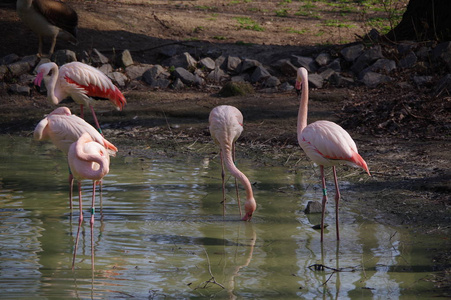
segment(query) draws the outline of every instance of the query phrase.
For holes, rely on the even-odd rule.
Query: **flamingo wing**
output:
[[[345,163],[353,166],[362,168],[368,172],[368,168],[364,160],[358,153],[357,146],[349,134],[340,126],[335,123],[327,121],[318,121],[309,125],[303,130],[298,138],[301,146],[309,158],[319,165],[328,166],[337,165],[341,163]]]
[[[243,130],[243,117],[240,111],[236,108],[232,106],[224,105],[216,107],[211,111],[209,118],[209,128],[212,136],[216,143],[222,142],[226,142],[231,144],[238,139],[241,134]]]
[[[60,73],[59,78],[67,89],[72,90],[71,96],[76,98],[77,96],[82,97],[84,96],[105,98],[110,100],[118,110],[122,110],[126,103],[126,99],[120,91],[104,73],[94,67],[78,62],[73,62],[63,65],[60,69]],[[85,99],[81,101],[86,101]]]

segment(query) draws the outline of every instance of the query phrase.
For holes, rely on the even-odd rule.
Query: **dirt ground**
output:
[[[327,119],[341,124],[354,138],[373,175],[371,178],[358,171],[344,167],[339,169],[340,175],[353,183],[346,193],[365,194],[365,198],[353,197],[363,202],[361,214],[384,223],[412,228],[422,233],[433,233],[441,237],[441,242],[449,242],[451,219],[450,123],[451,98],[436,99],[426,91],[401,90],[395,85],[376,89],[356,88],[348,89],[327,88],[310,91],[309,122],[319,119]],[[215,50],[266,61],[289,57],[291,53],[306,55],[319,49],[353,41],[369,29],[364,21],[369,15],[358,10],[345,16],[331,6],[325,6],[304,15],[294,15],[300,5],[299,1],[242,1],[238,6],[232,1],[201,0],[197,1],[69,1],[79,14],[79,44],[75,46],[59,41],[56,49],[71,49],[79,53],[96,48],[107,55],[129,48],[135,61],[143,63],[157,63],[163,58],[162,53],[187,49],[198,51],[199,55]],[[107,138],[123,146],[122,151],[144,157],[152,156],[152,151],[169,155],[182,152],[193,155],[217,151],[211,141],[207,128],[208,113],[218,104],[234,105],[242,111],[245,119],[245,129],[238,143],[238,155],[253,158],[258,165],[283,164],[292,172],[302,167],[314,172],[296,141],[296,121],[299,102],[295,93],[256,93],[248,96],[223,98],[217,96],[218,86],[207,86],[204,90],[190,89],[182,91],[154,91],[141,85],[123,89],[129,103],[123,112],[113,111],[107,102],[100,103],[96,110]],[[1,133],[29,135],[43,115],[53,109],[46,103],[45,97],[34,90],[30,97],[9,94],[4,90],[0,90]],[[12,53],[23,56],[33,54],[37,48],[37,37],[20,22],[11,3],[5,2],[0,8],[0,35],[5,42],[0,44],[0,57]],[[250,17],[265,30],[259,31],[244,29],[237,18]],[[437,254],[436,264],[439,270],[450,269],[450,252]],[[437,279],[437,284],[450,291],[449,272],[444,272],[444,276]],[[335,19],[355,26],[324,26],[324,20]],[[287,17],[278,17],[275,12],[284,9],[290,12]],[[67,103],[74,113],[78,113],[78,107]]]

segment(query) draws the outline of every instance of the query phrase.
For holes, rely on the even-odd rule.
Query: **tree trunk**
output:
[[[421,41],[431,40],[442,41],[451,40],[451,0],[410,0],[410,1],[400,23],[384,37],[392,41],[410,40]]]

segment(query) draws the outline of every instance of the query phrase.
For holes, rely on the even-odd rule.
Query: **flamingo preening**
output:
[[[56,105],[67,97],[71,97],[76,103],[80,105],[81,110],[80,114],[83,119],[83,106],[88,106],[91,110],[97,128],[101,132],[100,126],[94,111],[93,105],[95,101],[92,97],[97,97],[109,99],[118,110],[122,110],[126,104],[126,99],[120,91],[104,73],[93,67],[80,62],[73,62],[65,64],[59,68],[55,63],[49,62],[39,66],[37,70],[37,75],[34,81],[36,85],[40,86],[43,79],[45,80],[47,91],[47,98],[51,104]],[[44,76],[51,74],[49,78]]]
[[[67,156],[71,145],[75,142],[85,133],[89,134],[91,136],[92,140],[104,146],[113,156],[118,150],[114,145],[108,141],[91,125],[81,118],[75,115],[72,115],[70,109],[66,107],[58,107],[38,123],[34,131],[34,139],[39,141],[46,140],[51,140],[55,146],[59,149]],[[72,173],[69,176],[70,189],[69,198],[71,211],[72,209],[72,200],[73,178]]]
[[[88,133],[83,133],[79,139],[70,146],[68,154],[68,160],[70,168],[74,177],[78,182],[79,205],[80,213],[78,231],[74,251],[73,267],[74,269],[75,257],[77,250],[79,237],[80,227],[83,220],[81,183],[83,179],[93,180],[92,202],[91,209],[91,218],[90,222],[91,236],[91,255],[92,269],[94,269],[93,228],[94,224],[95,202],[95,191],[97,182],[100,182],[109,171],[109,165],[110,161],[108,152],[102,144],[94,141]]]
[[[59,36],[68,40],[72,43],[76,44],[77,42],[76,35],[77,37],[78,16],[76,12],[63,1],[55,0],[17,0],[16,10],[20,18],[39,38],[38,55],[42,57],[42,46],[44,37],[50,37],[52,40],[49,55],[53,54],[57,38]]]
[[[256,202],[253,196],[252,188],[249,180],[235,165],[234,161],[235,147],[235,142],[239,137],[243,130],[243,117],[240,111],[235,107],[227,105],[216,106],[210,113],[209,118],[209,130],[214,141],[220,148],[220,153],[222,172],[223,207],[225,213],[225,179],[224,164],[231,174],[243,184],[246,193],[245,210],[245,214],[242,220],[247,221],[251,220],[253,213],[256,208]],[[241,207],[240,209],[240,216],[241,214]]]
[[[339,224],[338,211],[340,195],[335,166],[343,163],[355,167],[359,167],[363,169],[371,176],[367,165],[363,158],[358,154],[357,146],[349,134],[342,127],[335,123],[328,121],[321,120],[307,125],[308,105],[308,74],[306,69],[302,67],[297,70],[297,75],[295,87],[298,91],[302,89],[299,108],[297,126],[297,136],[299,144],[309,158],[315,163],[320,166],[323,194],[322,203],[321,230],[321,243],[323,240],[325,207],[327,200],[327,193],[324,172],[324,167],[332,166],[335,188],[336,235],[339,241]]]

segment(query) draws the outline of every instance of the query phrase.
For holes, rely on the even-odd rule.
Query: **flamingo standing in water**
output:
[[[240,111],[235,107],[227,105],[223,105],[216,107],[210,112],[209,119],[209,130],[214,141],[220,148],[220,153],[222,172],[223,205],[223,214],[225,211],[225,191],[224,164],[231,174],[243,184],[246,193],[245,214],[242,220],[247,221],[251,220],[253,213],[256,208],[256,202],[254,198],[251,185],[247,177],[235,166],[233,157],[235,153],[235,142],[241,134],[243,130],[243,117]],[[240,216],[241,214],[241,207],[240,209]]]
[[[109,99],[118,110],[122,110],[126,103],[126,99],[120,91],[104,73],[93,67],[80,62],[73,62],[65,64],[59,68],[55,63],[50,62],[39,65],[34,83],[39,86],[44,78],[47,90],[47,98],[51,104],[56,105],[67,97],[71,97],[75,102],[79,104],[81,110],[80,115],[83,119],[83,106],[88,106],[91,110],[97,128],[101,132],[100,126],[93,108],[95,100],[91,97],[97,97]],[[50,78],[44,77],[50,73]]]
[[[109,150],[111,155],[115,155],[118,150],[115,146],[104,138],[94,127],[78,116],[72,115],[68,107],[58,107],[38,123],[34,131],[34,139],[39,141],[46,140],[51,140],[55,146],[59,149],[66,155],[68,154],[70,146],[80,138],[84,133],[88,133],[94,141],[102,145]],[[72,173],[69,176],[70,190],[69,197],[71,212],[72,210],[72,200],[73,178]]]
[[[53,55],[57,37],[61,36],[66,39],[75,44],[77,43],[76,36],[77,36],[78,16],[76,12],[64,2],[57,0],[18,0],[16,6],[16,10],[21,20],[34,32],[39,36],[38,56],[42,56],[42,51],[43,37],[50,37],[52,40],[49,55]]]
[[[108,151],[99,143],[93,140],[89,133],[83,133],[79,139],[70,146],[68,154],[68,159],[69,165],[74,177],[78,182],[79,206],[80,212],[78,232],[74,252],[73,267],[74,269],[75,256],[77,251],[79,234],[80,227],[83,220],[82,202],[81,183],[83,179],[93,180],[92,202],[91,209],[91,218],[90,222],[91,234],[91,257],[92,267],[94,270],[93,227],[94,223],[95,201],[95,195],[96,183],[101,181],[105,175],[109,173],[109,163],[110,163]]]
[[[335,123],[328,121],[317,121],[307,126],[308,104],[308,74],[306,69],[302,67],[297,70],[297,75],[295,87],[297,91],[302,89],[297,125],[297,136],[299,144],[309,158],[320,167],[323,192],[322,205],[321,228],[321,243],[323,239],[325,207],[327,200],[327,195],[324,171],[324,167],[332,166],[335,186],[336,237],[339,241],[339,224],[338,211],[340,195],[335,166],[343,163],[355,167],[359,167],[363,169],[371,176],[367,165],[363,158],[358,154],[357,146],[349,134],[340,126]]]

